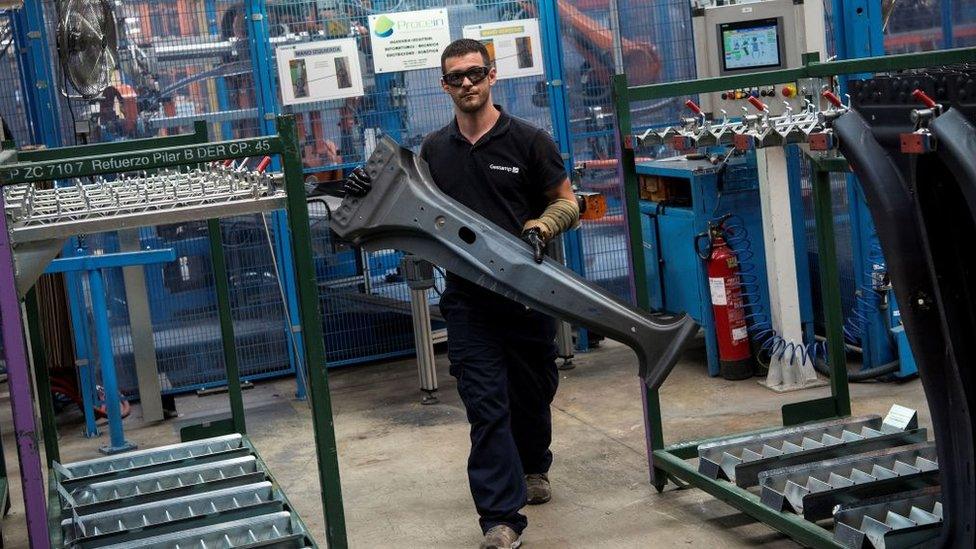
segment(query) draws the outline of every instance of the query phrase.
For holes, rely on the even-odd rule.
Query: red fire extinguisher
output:
[[[752,361],[739,273],[739,266],[736,254],[726,243],[723,223],[730,216],[726,216],[714,224],[710,223],[708,232],[699,234],[696,238],[696,252],[706,262],[708,282],[715,325],[715,332],[719,347],[720,371],[723,378],[731,380],[747,379],[753,375]],[[707,241],[707,247],[702,251],[701,241]]]

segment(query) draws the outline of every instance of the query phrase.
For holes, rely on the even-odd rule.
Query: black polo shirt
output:
[[[478,213],[510,233],[520,235],[525,222],[541,215],[549,201],[544,193],[562,183],[566,178],[563,160],[552,138],[544,131],[523,120],[510,116],[497,105],[501,114],[494,127],[475,144],[471,144],[459,131],[456,119],[446,126],[428,135],[421,146],[420,156],[428,163],[433,181],[445,194]]]
[[[461,135],[456,120],[427,136],[422,144],[420,155],[428,164],[433,181],[444,193],[516,236],[520,235],[525,222],[542,214],[549,201],[545,193],[567,179],[562,157],[551,137],[544,131],[523,120],[510,116],[496,104],[501,114],[494,127],[473,145]],[[448,272],[446,290],[441,300],[442,309],[461,302],[475,302],[496,312],[522,309],[520,305]]]

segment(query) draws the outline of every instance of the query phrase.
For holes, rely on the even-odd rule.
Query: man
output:
[[[456,379],[470,425],[471,450],[468,462],[469,483],[484,535],[481,549],[506,549],[518,547],[528,519],[518,511],[526,504],[543,504],[552,496],[547,474],[552,462],[550,405],[558,384],[555,343],[555,320],[449,273],[439,306],[447,322],[450,372]],[[419,155],[428,163],[433,181],[444,193],[527,242],[536,261],[542,262],[546,243],[579,221],[579,209],[557,148],[546,132],[508,114],[492,102],[491,90],[497,75],[484,44],[468,38],[452,42],[441,55],[442,89],[453,99],[455,119],[448,125],[426,136]],[[369,175],[357,168],[344,184],[345,193],[361,196],[371,190]]]

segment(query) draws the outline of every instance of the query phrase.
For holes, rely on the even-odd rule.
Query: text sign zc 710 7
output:
[[[106,157],[94,157],[0,167],[0,183],[10,184],[76,177],[101,174],[143,170],[175,165],[215,161],[230,158],[235,158],[273,154],[272,139],[258,139],[160,149],[145,153],[135,152]]]

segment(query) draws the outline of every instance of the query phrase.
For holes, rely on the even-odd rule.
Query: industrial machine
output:
[[[752,2],[699,2],[693,8],[692,17],[695,39],[695,59],[699,78],[718,77],[794,68],[801,66],[801,54],[810,51],[822,51],[823,15],[822,8],[811,9],[808,3],[791,0],[763,0]],[[742,86],[702,95],[699,100],[702,110],[715,118],[742,116],[743,109],[750,110],[749,98],[759,98],[768,106],[770,114],[780,114],[788,109],[798,110],[804,106],[804,99],[816,98],[820,90],[810,89],[811,82],[794,81],[760,86]],[[818,13],[822,21],[815,21]]]
[[[756,114],[750,101],[763,101],[766,115],[798,110],[818,92],[812,80],[759,87],[742,87],[699,95],[700,104],[689,99],[683,122],[704,131],[693,144],[679,134],[665,141],[681,155],[664,159],[651,147],[637,164],[639,186],[642,240],[647,250],[645,266],[651,306],[656,309],[688,313],[703,329],[709,374],[720,375],[721,365],[745,360],[741,356],[729,361],[721,351],[744,339],[745,331],[718,330],[713,308],[725,307],[727,283],[707,274],[709,258],[701,253],[716,235],[725,240],[741,270],[729,283],[739,287],[752,350],[759,362],[757,374],[768,364],[779,370],[784,362],[807,362],[804,354],[792,352],[813,338],[813,318],[797,150],[774,159],[776,169],[770,170],[766,151],[738,151],[717,139],[708,139],[708,126]],[[692,9],[697,77],[711,78],[800,66],[800,52],[808,49],[806,18],[823,16],[819,8],[787,0],[772,0],[746,3],[696,2]],[[817,383],[808,364],[807,373],[783,383],[769,377],[769,387],[785,391]],[[742,362],[736,373],[725,372],[729,378],[749,378],[753,369]],[[814,26],[812,36],[823,35],[823,28]]]
[[[302,548],[314,542],[247,437],[228,276],[218,219],[287,208],[301,306],[298,329],[309,368],[310,402],[328,544],[332,547],[347,547],[321,322],[297,132],[292,117],[278,117],[276,136],[201,144],[198,134],[29,152],[0,150],[0,184],[4,192],[0,224],[0,264],[0,309],[4,317],[3,350],[7,367],[29,538],[33,547],[59,546],[68,542],[88,546],[207,545],[213,541],[242,540]],[[60,463],[57,427],[52,407],[44,344],[38,329],[38,304],[32,286],[68,237],[114,230],[120,226],[139,227],[205,220],[207,224],[232,417],[186,427],[180,432],[184,444],[76,463]],[[231,178],[214,163],[255,156],[279,157],[283,172],[274,174],[254,170]],[[46,491],[38,445],[43,439],[49,480]],[[32,377],[36,385],[43,430],[37,430]],[[45,185],[52,177],[72,180],[75,184],[66,188]],[[26,309],[26,325],[22,322],[21,309]],[[95,261],[76,256],[76,262]],[[91,264],[93,273],[103,266]],[[92,290],[98,292],[97,275]]]
[[[665,446],[658,390],[648,385],[648,436],[653,484],[662,491],[670,478],[700,488],[810,547],[972,547],[976,506],[973,483],[974,387],[971,371],[972,307],[967,281],[974,267],[965,244],[976,225],[976,184],[974,108],[972,104],[974,48],[821,63],[815,54],[806,55],[802,67],[742,76],[629,88],[623,75],[615,83],[621,142],[630,145],[622,151],[631,234],[640,234],[636,156],[642,147],[676,140],[694,146],[728,145],[758,152],[800,143],[810,162],[826,332],[825,345],[809,344],[799,351],[829,366],[831,397],[787,404],[781,409],[784,427]],[[928,401],[935,438],[935,450],[917,426],[914,412],[895,405],[885,417],[851,417],[831,196],[831,174],[853,171],[862,182],[867,205],[878,228],[881,247],[889,261],[887,269]],[[804,79],[821,79],[826,86],[835,75],[886,73],[853,85],[860,97],[848,105],[828,90],[822,94],[829,107],[821,108],[812,101],[801,111],[772,115],[758,97],[751,101],[762,114],[714,123],[704,120],[633,136],[628,111],[631,103],[717,92],[742,83],[757,87]],[[651,301],[644,278],[644,247],[633,246],[632,252],[642,307]],[[747,488],[760,486],[759,495]]]
[[[692,13],[696,44],[696,61],[699,78],[732,77],[742,74],[757,74],[800,67],[802,52],[823,52],[823,12],[820,3],[785,0],[761,0],[753,2],[697,2]],[[886,267],[856,179],[848,178],[849,228],[852,238],[850,271],[844,271],[844,277],[853,281],[844,296],[846,317],[845,338],[850,346],[862,354],[862,368],[851,380],[903,378],[915,375],[916,368],[900,322],[897,303],[887,282]],[[789,189],[789,195],[775,203],[777,210],[789,205],[793,227],[792,241],[797,253],[795,282],[789,274],[778,282],[772,274],[786,260],[754,265],[759,270],[768,269],[772,280],[779,286],[773,294],[773,300],[758,306],[750,305],[748,317],[771,316],[760,324],[773,323],[777,341],[769,346],[783,345],[787,348],[809,347],[814,339],[814,321],[823,321],[811,308],[810,269],[817,269],[819,257],[813,252],[808,260],[804,245],[807,233],[802,224],[803,212],[801,204],[810,197],[802,195],[799,154],[795,148],[787,148],[785,160],[789,178],[770,185],[770,190]],[[696,116],[717,123],[742,117],[777,115],[805,110],[811,102],[822,108],[819,88],[825,84],[817,79],[797,78],[786,82],[757,86],[740,86],[700,95],[701,112]],[[800,310],[798,330],[787,312],[797,305]],[[759,248],[758,233],[750,228],[747,234],[756,236],[749,253]],[[768,253],[775,249],[774,238],[764,243]],[[785,308],[779,304],[779,292],[786,300]],[[765,222],[775,223],[774,218],[766,213]],[[762,105],[763,113],[756,113],[755,105]],[[771,211],[774,202],[770,201],[766,209]],[[796,292],[798,303],[791,296]],[[702,145],[714,144],[706,140]]]

